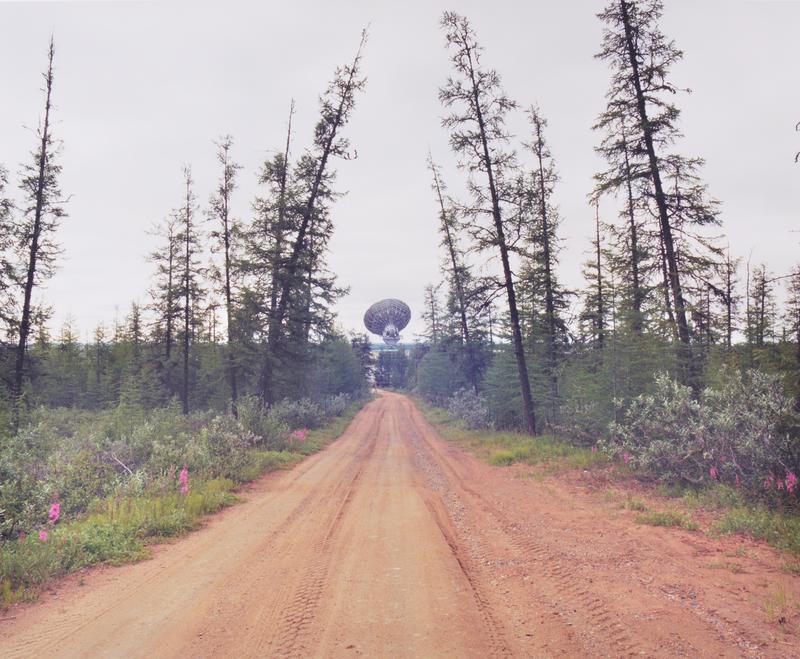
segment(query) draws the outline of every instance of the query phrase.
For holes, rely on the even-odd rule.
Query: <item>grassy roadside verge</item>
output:
[[[148,546],[186,533],[200,526],[204,516],[237,502],[236,489],[242,484],[254,480],[268,472],[293,466],[307,456],[317,452],[339,437],[353,418],[369,400],[365,399],[351,404],[342,415],[333,418],[320,428],[309,431],[302,441],[297,441],[287,451],[252,449],[248,452],[246,464],[239,466],[237,481],[226,478],[188,477],[188,492],[182,494],[176,486],[175,473],[171,473],[138,495],[123,495],[93,501],[86,513],[70,521],[57,523],[43,530],[45,535],[33,533],[0,543],[0,610],[18,602],[34,600],[46,582],[89,566],[103,563],[118,564],[133,562],[148,557]]]
[[[574,470],[595,471],[602,474],[601,482],[613,484],[614,488],[605,490],[604,497],[606,501],[632,513],[635,523],[679,528],[691,531],[704,530],[712,535],[739,535],[767,543],[794,556],[786,565],[787,571],[800,575],[800,511],[775,509],[757,501],[747,501],[741,492],[721,484],[715,484],[702,488],[669,489],[652,485],[652,480],[642,480],[624,464],[613,462],[603,453],[572,445],[565,440],[550,436],[530,437],[521,433],[487,430],[470,430],[446,411],[415,397],[414,402],[426,418],[444,438],[471,452],[491,465],[504,466],[520,463],[536,467],[535,474],[545,476]],[[703,518],[702,525],[695,517]]]
[[[418,397],[413,397],[414,402],[429,422],[434,425],[439,433],[448,440],[466,449],[494,466],[504,466],[520,463],[542,467],[547,474],[572,469],[591,469],[609,464],[609,459],[603,454],[584,447],[579,447],[555,436],[545,435],[533,437],[519,432],[486,430],[474,430],[466,428],[462,421],[454,418],[446,410],[430,405]]]

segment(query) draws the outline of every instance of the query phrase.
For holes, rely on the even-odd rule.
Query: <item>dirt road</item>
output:
[[[609,656],[800,656],[797,640],[779,621],[769,620],[762,603],[779,584],[787,598],[799,597],[798,580],[777,570],[777,557],[764,548],[749,547],[737,573],[713,567],[713,561],[735,547],[735,540],[713,541],[699,534],[634,525],[612,507],[578,487],[520,479],[511,471],[489,467],[441,440],[408,399],[388,392],[365,408],[338,441],[292,470],[268,476],[247,492],[245,502],[213,517],[203,530],[173,544],[156,548],[152,559],[135,565],[101,569],[67,580],[36,604],[19,610],[0,624],[0,657],[197,657],[370,656],[374,657]]]

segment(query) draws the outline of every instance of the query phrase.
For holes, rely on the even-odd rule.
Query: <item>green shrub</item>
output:
[[[718,480],[733,485],[746,485],[752,490],[757,489],[768,474],[784,475],[789,440],[779,426],[790,412],[791,404],[776,378],[752,370],[746,376],[731,370],[719,388],[706,388],[698,400],[694,398],[690,389],[681,385],[663,373],[656,375],[656,392],[635,398],[624,412],[620,421],[611,425],[611,438],[602,445],[612,455],[626,454],[631,466],[652,473],[664,481],[688,483],[698,485]]]

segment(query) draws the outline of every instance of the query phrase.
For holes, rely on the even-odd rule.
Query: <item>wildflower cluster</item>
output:
[[[60,517],[61,505],[58,501],[52,503],[48,512],[48,524],[52,527],[57,523]],[[48,532],[47,528],[44,528],[39,531],[39,540],[42,542],[46,542],[48,538]]]

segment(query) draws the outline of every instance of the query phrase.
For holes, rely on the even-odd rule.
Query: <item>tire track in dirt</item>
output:
[[[483,512],[480,522],[472,525],[485,533],[490,528],[506,537],[513,551],[504,561],[519,566],[528,566],[535,575],[528,583],[528,589],[536,591],[536,601],[550,609],[552,619],[560,626],[572,629],[564,630],[565,636],[573,636],[578,639],[586,652],[603,656],[630,656],[649,655],[656,648],[643,645],[618,621],[619,614],[608,601],[582,586],[583,579],[559,551],[555,551],[519,526],[485,496],[473,489],[447,459],[447,449],[443,450],[433,444],[429,436],[435,432],[410,401],[406,401],[405,408],[412,425],[410,433],[413,439],[424,451],[424,460],[430,461],[441,474],[437,487],[441,491],[443,503],[448,501],[448,494],[462,500],[464,509]],[[478,539],[477,544],[485,551],[487,544]]]
[[[346,477],[341,493],[334,493],[331,500],[340,501],[324,534],[315,542],[311,551],[315,557],[312,563],[307,566],[303,573],[296,591],[281,614],[273,640],[269,645],[272,655],[283,657],[300,657],[307,656],[309,649],[306,640],[313,617],[324,587],[325,579],[331,564],[330,547],[351,502],[356,488],[367,463],[375,450],[380,426],[385,414],[381,413],[376,422],[376,431],[369,433],[370,437],[353,463],[350,471],[355,472]]]

